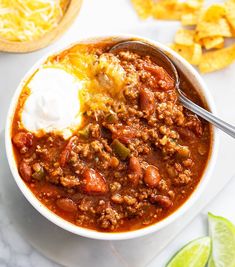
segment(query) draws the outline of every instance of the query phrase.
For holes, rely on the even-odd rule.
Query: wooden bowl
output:
[[[19,42],[21,41],[10,41],[0,38],[0,52],[26,53],[29,52],[33,51],[38,50],[47,46],[53,42],[61,36],[71,25],[77,16],[80,10],[82,2],[82,0],[70,0],[66,9],[64,15],[60,21],[59,20],[58,26],[54,28],[50,31],[45,34],[40,38],[35,40],[27,41]]]

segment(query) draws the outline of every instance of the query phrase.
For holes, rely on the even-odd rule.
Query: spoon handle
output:
[[[180,92],[179,99],[183,106],[196,114],[203,118],[217,127],[232,137],[235,138],[235,127],[229,124],[215,116],[211,113],[197,105],[184,96],[182,92]]]

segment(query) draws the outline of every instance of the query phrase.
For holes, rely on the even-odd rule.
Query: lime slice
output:
[[[208,263],[208,267],[215,267],[215,265],[212,257],[210,257]]]
[[[211,258],[209,262],[209,267],[235,267],[235,227],[231,222],[226,219],[222,217],[215,216],[209,212],[208,216],[209,222],[209,227],[210,235],[212,239],[212,253]]]
[[[171,260],[167,265],[166,267],[205,267],[206,264],[210,255],[211,241],[209,237],[204,237],[195,240],[189,243],[178,252]]]

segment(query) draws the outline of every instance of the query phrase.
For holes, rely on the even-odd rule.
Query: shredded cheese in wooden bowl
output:
[[[30,52],[44,47],[48,45],[64,33],[66,29],[70,26],[77,16],[83,0],[7,0],[0,0],[0,51],[5,52]]]
[[[53,28],[56,27],[63,16],[63,11],[65,3],[59,0],[0,0],[0,37],[7,40],[14,41],[27,41],[40,38],[40,37]]]

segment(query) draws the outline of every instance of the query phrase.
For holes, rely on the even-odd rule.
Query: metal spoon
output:
[[[180,81],[178,72],[174,64],[169,57],[158,48],[146,43],[139,41],[126,41],[115,44],[110,50],[111,53],[116,53],[125,50],[131,51],[141,55],[149,55],[154,62],[154,60],[160,66],[166,68],[170,76],[174,79],[175,83],[175,87],[178,93],[178,98],[182,105],[186,108],[203,118],[234,138],[235,138],[235,127],[229,124],[215,116],[210,112],[197,105],[187,98],[183,92],[180,88]]]

